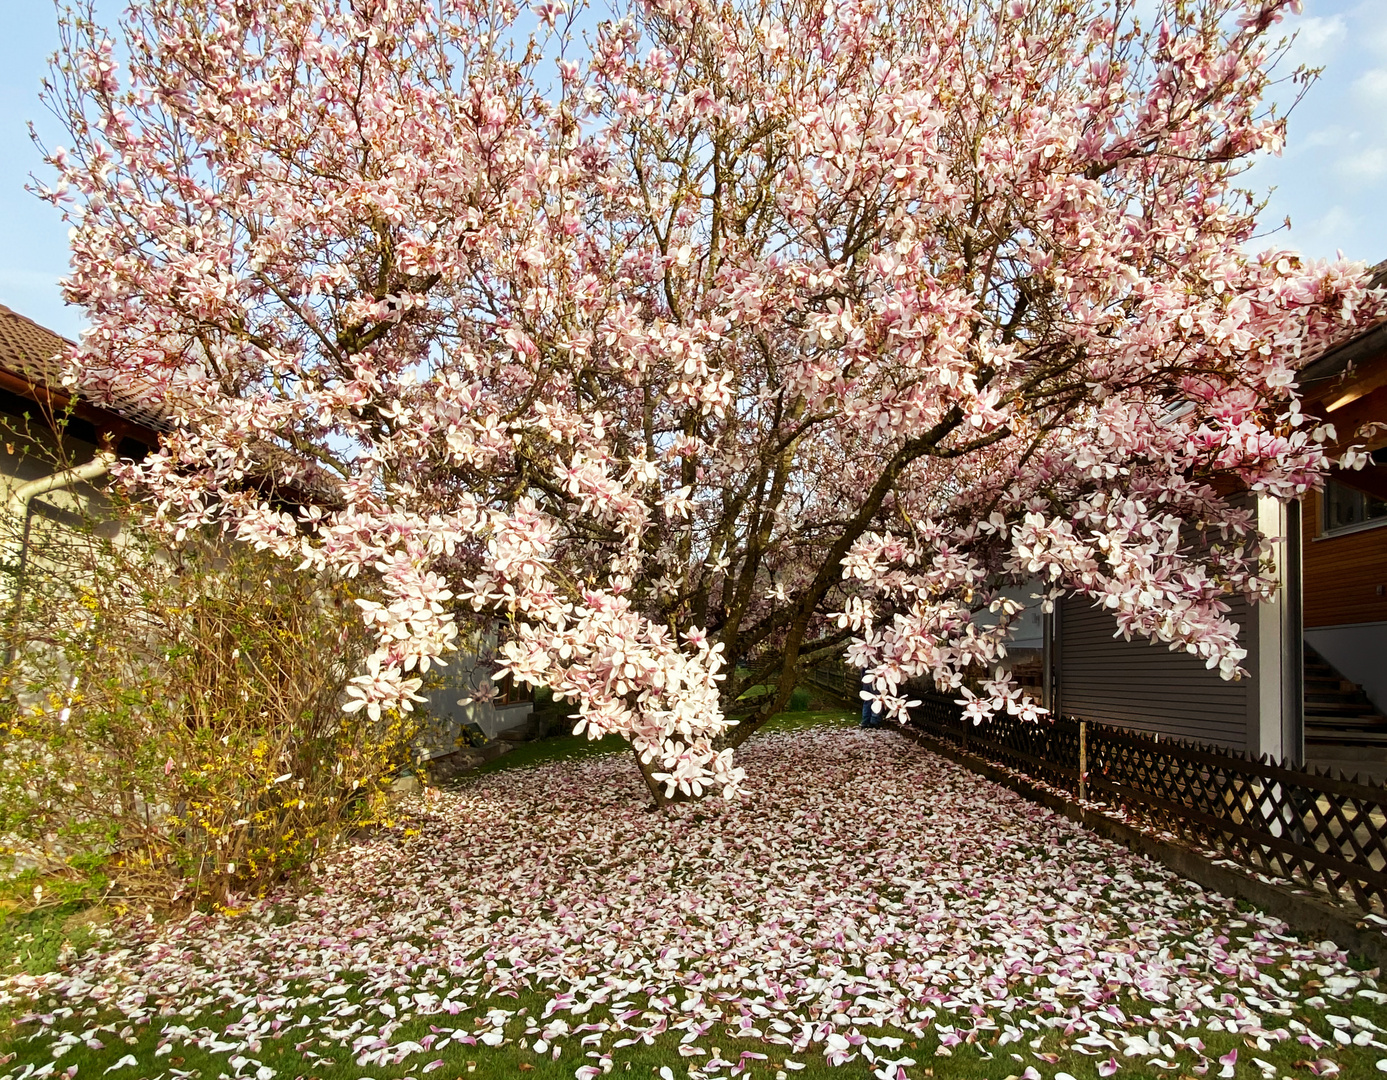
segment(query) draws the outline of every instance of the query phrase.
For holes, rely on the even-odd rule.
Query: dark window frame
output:
[[[1326,537],[1351,533],[1387,524],[1387,499],[1380,498],[1333,479],[1327,479],[1320,498],[1320,535]]]
[[[533,702],[534,698],[533,688],[527,683],[517,685],[512,675],[508,673],[494,680],[496,695],[492,702],[494,706],[503,706]]]

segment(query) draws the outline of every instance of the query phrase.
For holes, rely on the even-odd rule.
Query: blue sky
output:
[[[1269,227],[1290,216],[1293,228],[1270,237],[1265,243],[1296,248],[1312,256],[1328,256],[1341,249],[1348,257],[1373,262],[1387,259],[1387,213],[1382,209],[1387,189],[1387,3],[1382,0],[1306,0],[1304,15],[1291,22],[1299,30],[1294,59],[1326,70],[1292,117],[1288,149],[1283,157],[1260,162],[1249,175],[1249,183],[1260,192],[1274,188],[1264,222]],[[63,140],[36,97],[56,42],[55,14],[50,0],[3,0],[6,17],[0,40],[0,302],[62,333],[75,336],[83,324],[80,312],[63,305],[57,282],[67,268],[66,229],[54,210],[23,190],[30,173],[42,166],[27,134],[26,121],[34,120],[52,144]]]

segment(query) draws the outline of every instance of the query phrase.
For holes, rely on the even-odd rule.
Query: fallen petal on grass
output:
[[[228,1073],[233,1059],[284,1074],[289,1052],[325,1071],[338,1060],[391,1076],[436,1071],[445,1046],[475,1046],[480,1059],[458,1073],[598,1077],[641,1061],[644,1075],[774,1068],[820,1076],[834,1065],[909,1076],[982,1075],[1053,1076],[1114,1076],[1123,1067],[1233,1078],[1242,1044],[1286,1074],[1306,1041],[1372,1062],[1368,1046],[1335,1047],[1331,1034],[1387,1027],[1373,973],[1354,971],[1334,946],[1297,941],[1279,921],[1205,890],[890,733],[821,728],[755,738],[739,753],[751,776],[744,799],[682,803],[657,816],[629,755],[598,757],[482,775],[406,807],[399,828],[378,831],[323,861],[305,887],[269,896],[238,917],[198,913],[162,926],[129,919],[106,945],[47,975],[0,979],[0,1005],[24,1016],[16,1069],[67,1052],[114,1071],[154,1063],[158,1047]],[[1017,1063],[987,1072],[992,1056]],[[1320,1076],[1338,1066],[1320,1058]]]

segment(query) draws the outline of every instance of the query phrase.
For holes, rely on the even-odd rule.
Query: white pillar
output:
[[[1256,657],[1252,690],[1256,700],[1255,743],[1248,748],[1256,755],[1267,754],[1278,760],[1287,757],[1284,741],[1285,671],[1286,618],[1290,607],[1279,589],[1273,602],[1253,606],[1250,632],[1256,635],[1255,643],[1249,642],[1249,649]],[[1280,500],[1265,496],[1257,496],[1257,526],[1262,535],[1274,538],[1273,553],[1277,579],[1285,585],[1287,564],[1287,509]]]

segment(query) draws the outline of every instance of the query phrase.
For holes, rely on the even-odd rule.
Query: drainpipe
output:
[[[12,519],[22,516],[23,523],[15,576],[15,590],[11,614],[11,629],[17,628],[23,593],[27,561],[27,551],[32,513],[32,500],[46,494],[71,487],[77,483],[94,480],[110,472],[117,461],[116,455],[108,450],[100,450],[93,459],[82,465],[60,471],[25,483],[12,493],[7,505],[7,512]],[[13,661],[16,649],[12,641],[5,649],[5,662]]]

